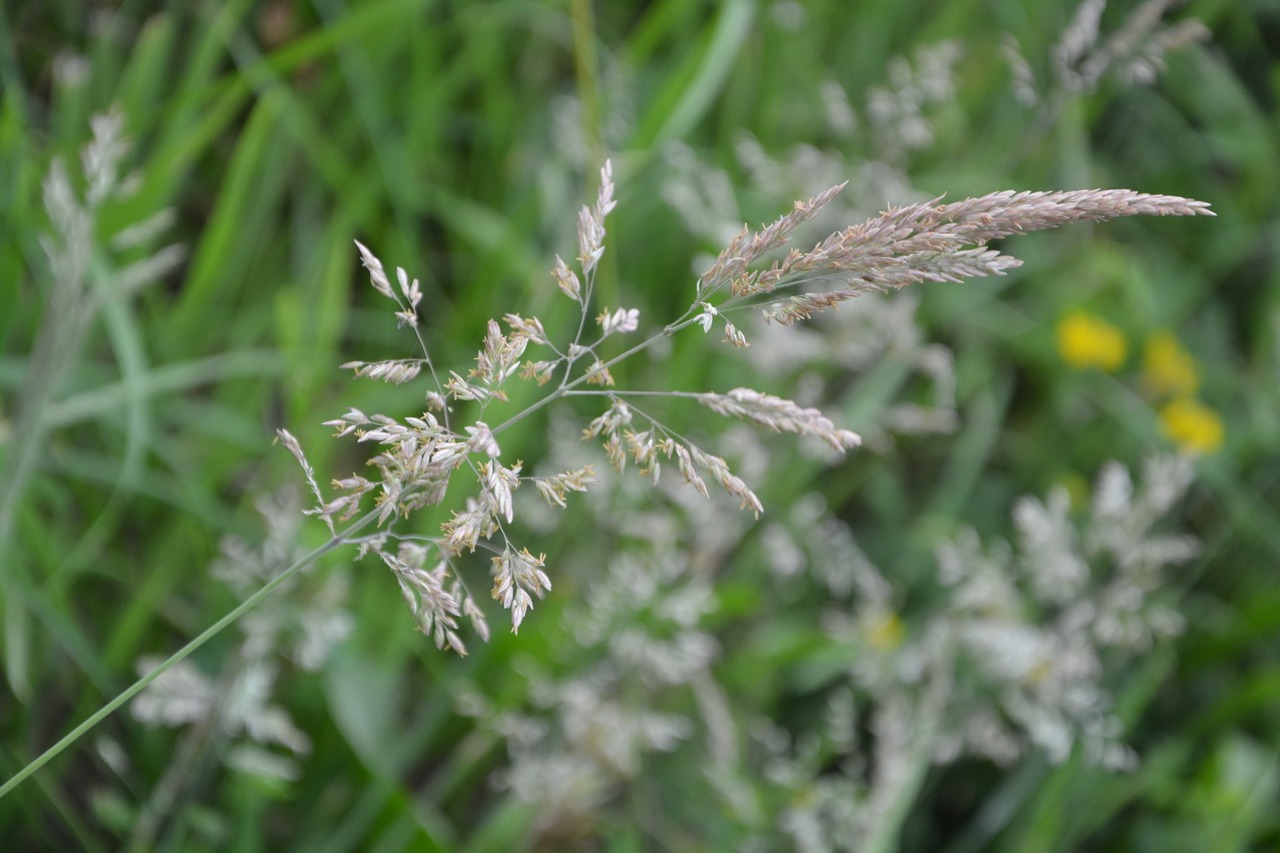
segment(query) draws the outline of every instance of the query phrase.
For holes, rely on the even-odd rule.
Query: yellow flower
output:
[[[904,631],[904,626],[897,614],[890,611],[873,614],[865,620],[862,628],[864,639],[873,647],[882,651],[889,651],[897,648],[902,642]]]
[[[1147,342],[1144,352],[1143,380],[1145,385],[1158,395],[1185,397],[1195,393],[1200,383],[1199,368],[1194,358],[1184,349],[1172,333],[1165,331],[1158,334]]]
[[[1110,372],[1122,366],[1127,356],[1127,342],[1121,330],[1103,320],[1084,311],[1073,311],[1060,320],[1057,329],[1058,345],[1061,356],[1066,363],[1077,369],[1097,367]]]
[[[1214,410],[1190,397],[1180,397],[1165,405],[1159,412],[1163,432],[1185,452],[1196,453],[1212,453],[1220,448],[1224,439],[1224,428],[1221,420]]]

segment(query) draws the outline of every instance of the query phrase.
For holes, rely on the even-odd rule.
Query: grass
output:
[[[1275,59],[1265,50],[1275,17],[1244,5],[1193,1],[1170,16],[1204,20],[1213,40],[1174,54],[1155,85],[1128,88],[1111,81],[1066,103],[1047,126],[1015,99],[997,52],[1002,32],[1012,32],[1042,78],[1069,11],[1007,3],[809,4],[793,30],[788,5],[759,2],[614,4],[491,1],[484,10],[448,1],[132,4],[98,27],[75,2],[6,4],[0,29],[0,466],[7,509],[0,548],[6,700],[0,703],[0,776],[8,778],[135,680],[137,659],[178,649],[244,600],[206,571],[228,533],[257,544],[265,535],[254,500],[298,480],[292,458],[270,442],[279,425],[297,433],[324,479],[359,469],[362,457],[319,424],[347,408],[416,414],[422,388],[348,382],[336,364],[412,353],[360,273],[353,238],[422,279],[424,333],[439,364],[469,363],[496,305],[563,326],[574,319],[547,274],[554,253],[574,253],[576,217],[604,153],[614,158],[620,201],[599,275],[601,305],[635,307],[656,327],[689,302],[695,255],[719,250],[700,223],[684,224],[660,192],[675,171],[667,145],[683,141],[733,189],[729,221],[767,222],[815,188],[800,186],[815,161],[762,186],[736,153],[745,132],[779,163],[809,144],[852,171],[866,161],[889,162],[918,193],[958,199],[996,190],[1123,186],[1211,201],[1216,220],[1137,219],[1021,238],[1010,247],[1026,264],[1003,279],[918,286],[916,326],[954,354],[956,432],[913,435],[882,429],[895,405],[932,403],[935,385],[901,349],[855,369],[833,361],[771,376],[708,354],[710,341],[675,341],[669,359],[633,363],[622,377],[636,387],[823,389],[831,413],[885,440],[833,470],[774,441],[780,464],[752,481],[769,509],[761,528],[664,497],[657,509],[623,486],[554,527],[531,526],[524,540],[562,570],[514,638],[501,629],[464,659],[444,655],[420,635],[381,566],[329,554],[307,584],[272,597],[298,601],[324,578],[346,578],[353,631],[318,673],[280,662],[272,696],[312,742],[294,781],[226,768],[236,737],[148,726],[119,711],[0,801],[0,826],[20,849],[730,849],[770,832],[790,802],[752,770],[763,742],[699,737],[675,752],[647,749],[601,804],[553,824],[495,781],[516,761],[495,719],[562,724],[563,704],[539,705],[537,685],[601,676],[609,640],[574,636],[601,603],[610,554],[631,554],[646,574],[688,558],[705,573],[666,578],[648,609],[616,612],[617,623],[671,632],[662,594],[712,597],[696,626],[721,649],[708,671],[736,723],[763,718],[793,733],[813,732],[856,655],[819,628],[832,600],[815,567],[779,580],[766,560],[770,522],[803,530],[802,510],[815,493],[890,581],[909,636],[943,594],[932,581],[934,546],[968,524],[986,537],[1011,536],[1010,509],[1018,495],[1087,488],[1108,458],[1132,467],[1168,443],[1143,383],[1142,345],[1170,329],[1202,371],[1198,395],[1227,425],[1221,449],[1198,460],[1196,485],[1168,525],[1199,537],[1201,556],[1166,575],[1188,630],[1111,673],[1109,683],[1141,768],[1117,775],[1074,757],[1054,766],[1032,750],[1009,769],[971,758],[928,770],[899,827],[904,850],[1263,850],[1275,844],[1277,649],[1280,606],[1270,574],[1276,564],[1277,324]],[[53,311],[55,285],[38,239],[49,230],[39,185],[57,156],[74,176],[91,117],[115,103],[123,114],[138,191],[101,207],[83,295],[84,327]],[[921,149],[886,148],[870,133],[833,130],[818,95],[823,80],[838,80],[859,112],[895,58],[945,39],[958,43],[954,94],[926,111],[935,136]],[[1129,354],[1115,371],[1069,369],[1055,345],[1056,321],[1079,307],[1122,330]],[[618,705],[698,720],[715,718],[717,693],[616,678]],[[596,411],[584,405],[573,424],[533,417],[502,443],[531,466],[562,453]],[[129,265],[174,242],[184,259],[155,282],[121,293]],[[110,248],[110,236],[168,206],[177,214],[166,233],[136,248]],[[191,659],[212,679],[233,673],[240,634],[230,628]],[[639,519],[664,524],[673,548],[654,553]],[[665,414],[698,436],[714,429],[675,407]],[[166,770],[184,753],[190,770],[175,788],[163,788]],[[849,216],[874,214],[885,199],[853,196]],[[303,524],[297,548],[321,546],[323,527]],[[42,358],[34,345],[42,327],[59,343]],[[1114,2],[1103,28],[1118,25],[1132,5]],[[458,713],[474,693],[489,712]],[[858,730],[871,749],[869,704]]]

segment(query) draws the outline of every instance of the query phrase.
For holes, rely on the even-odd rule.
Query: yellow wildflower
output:
[[[1127,342],[1121,330],[1100,318],[1083,311],[1076,310],[1061,319],[1057,327],[1058,347],[1063,360],[1072,367],[1079,369],[1097,367],[1110,372],[1122,366],[1127,356]]]
[[[898,615],[891,611],[874,614],[864,621],[862,630],[865,639],[873,647],[882,651],[889,651],[897,648],[902,642],[904,631],[904,625]]]
[[[1185,452],[1196,453],[1212,453],[1220,448],[1224,439],[1224,428],[1221,420],[1215,411],[1192,397],[1180,397],[1165,405],[1159,412],[1163,432]]]
[[[1166,331],[1157,334],[1147,342],[1144,351],[1143,381],[1146,386],[1158,395],[1185,397],[1195,393],[1200,383],[1199,368],[1194,358],[1184,349],[1172,333]]]

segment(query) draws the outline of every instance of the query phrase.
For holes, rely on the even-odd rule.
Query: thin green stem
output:
[[[574,66],[578,92],[582,103],[582,126],[589,154],[588,162],[599,162],[603,159],[600,154],[602,146],[601,135],[601,105],[593,12],[590,0],[571,0],[570,7],[572,21]]]
[[[223,728],[226,707],[231,693],[230,689],[244,666],[243,656],[238,654],[219,680],[214,704],[207,714],[182,737],[167,768],[147,799],[140,807],[125,850],[140,853],[156,849],[156,838],[160,835],[165,820],[176,813],[175,804],[179,803],[198,775],[196,771],[206,750]]]
[[[669,397],[694,399],[703,396],[700,392],[678,391],[662,391],[638,389],[624,389],[620,390],[608,389],[580,389],[565,392],[565,396],[596,396],[619,397]]]
[[[77,360],[84,332],[92,318],[91,301],[87,298],[84,266],[70,261],[58,265],[66,270],[51,283],[49,298],[27,362],[28,375],[19,395],[12,437],[0,470],[0,589],[5,592],[3,610],[5,674],[15,695],[24,700],[30,699],[32,687],[27,666],[29,639],[28,602],[17,591],[26,583],[36,583],[30,579],[16,540],[17,519],[29,485],[36,472],[49,429],[45,418],[63,378]],[[61,250],[74,259],[89,248],[79,245]],[[80,243],[83,238],[77,234],[62,237],[63,241]]]
[[[0,798],[2,798],[103,720],[135,696],[165,672],[189,656],[253,608],[292,577],[326,553],[347,542],[352,535],[374,522],[379,515],[376,510],[366,514],[341,533],[335,535],[325,543],[295,562],[234,609],[147,674],[139,679],[26,766],[0,787]]]
[[[564,384],[546,396],[536,401],[520,412],[495,427],[491,428],[491,433],[496,435],[514,425],[530,415],[557,400],[569,395],[579,386],[587,382],[590,374],[586,374]],[[670,324],[644,341],[600,364],[606,369],[648,348],[661,339],[669,337],[696,322],[690,316],[692,309],[680,319]]]

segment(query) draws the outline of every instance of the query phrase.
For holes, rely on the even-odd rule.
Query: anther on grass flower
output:
[[[596,482],[587,466],[545,479],[524,477],[520,463],[504,464],[497,436],[539,408],[570,397],[601,397],[606,409],[583,430],[583,438],[602,440],[606,458],[621,472],[632,462],[640,476],[657,484],[663,459],[674,460],[681,477],[703,497],[710,497],[709,480],[758,516],[765,508],[751,487],[731,470],[726,460],[672,430],[642,405],[650,398],[696,401],[720,416],[745,419],[769,430],[816,437],[840,452],[860,446],[861,438],[816,410],[756,389],[738,388],[727,393],[617,389],[613,366],[686,329],[724,322],[726,341],[745,348],[746,336],[727,317],[728,312],[757,309],[765,319],[789,325],[855,297],[926,281],[952,282],[1005,272],[1021,262],[987,245],[993,240],[1079,221],[1098,221],[1120,216],[1210,214],[1204,202],[1120,190],[999,193],[943,204],[940,199],[896,208],[831,234],[808,250],[788,246],[798,227],[814,218],[843,188],[843,183],[795,204],[791,211],[757,231],[744,227],[698,280],[689,305],[677,319],[614,356],[602,344],[609,337],[640,332],[639,310],[593,308],[595,271],[605,249],[605,218],[616,206],[611,164],[604,164],[595,204],[581,208],[578,220],[580,278],[558,255],[550,275],[560,290],[580,305],[576,331],[559,336],[538,318],[506,312],[507,334],[496,320],[488,321],[481,349],[466,376],[452,370],[439,379],[424,342],[420,358],[346,363],[360,376],[399,382],[428,377],[427,406],[438,413],[400,419],[353,410],[328,425],[382,448],[368,463],[379,471],[376,479],[353,476],[332,481],[342,497],[325,499],[297,442],[284,430],[280,436],[302,466],[317,503],[309,512],[332,522],[352,517],[365,494],[376,491],[376,517],[383,530],[361,542],[362,551],[375,551],[395,573],[421,629],[441,645],[463,650],[456,617],[473,612],[461,580],[460,559],[483,546],[495,550],[492,597],[510,612],[513,631],[552,583],[541,558],[510,542],[519,513],[515,495],[521,483],[532,478],[545,503],[563,509],[570,493],[588,491]],[[399,323],[416,326],[421,290],[403,269],[397,267],[394,287],[383,264],[364,244],[356,244],[374,289],[394,302]],[[469,471],[474,484],[434,538],[403,540],[394,527],[417,509],[442,503],[455,474]],[[522,411],[502,412],[509,399],[504,386],[515,377],[537,383],[544,395]],[[466,404],[475,421],[455,427],[450,403]],[[548,350],[544,358],[520,363],[530,346]],[[429,551],[440,560],[433,571],[423,569]],[[947,365],[921,368],[947,374]]]
[[[615,386],[615,381],[606,364],[597,358],[593,362],[591,366],[587,371],[584,378],[588,384],[610,387]]]

